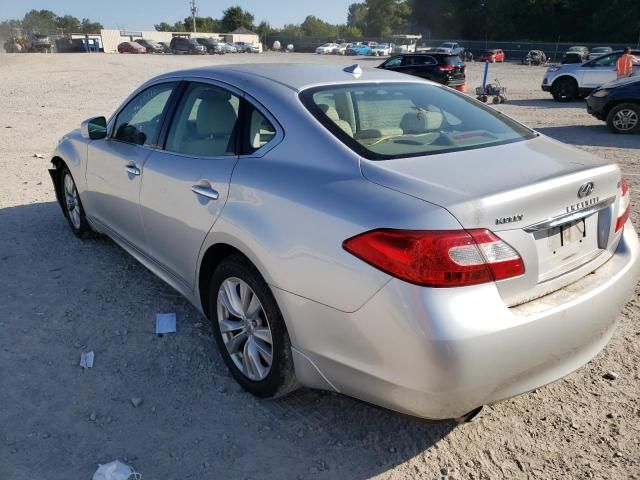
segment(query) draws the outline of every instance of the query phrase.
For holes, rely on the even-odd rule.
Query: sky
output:
[[[21,19],[30,9],[48,9],[59,15],[69,14],[79,18],[89,18],[93,21],[101,22],[106,28],[121,28],[131,30],[153,30],[153,25],[163,21],[173,23],[190,15],[189,0],[0,0],[0,20],[15,18]],[[222,11],[230,6],[238,5],[254,14],[256,23],[266,19],[273,27],[280,27],[287,23],[301,23],[307,15],[314,15],[331,23],[346,23],[348,6],[355,0],[285,0],[237,0],[233,1],[207,0],[196,0],[200,16],[222,18]]]

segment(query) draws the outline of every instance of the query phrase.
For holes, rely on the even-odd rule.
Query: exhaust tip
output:
[[[480,406],[461,416],[454,419],[458,424],[468,423],[471,422],[479,415],[483,408],[482,404],[481,406]]]

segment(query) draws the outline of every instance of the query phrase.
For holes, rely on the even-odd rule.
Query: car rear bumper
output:
[[[507,308],[494,284],[448,289],[423,288],[392,279],[360,309],[351,313],[342,312],[274,288],[288,326],[293,345],[326,382],[337,391],[397,411],[431,419],[457,418],[477,407],[511,397],[545,385],[567,375],[586,363],[604,347],[613,333],[618,314],[633,291],[640,274],[640,242],[629,221],[614,256],[592,274],[556,292],[517,307]]]

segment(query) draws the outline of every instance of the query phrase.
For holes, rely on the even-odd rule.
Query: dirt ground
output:
[[[98,464],[118,458],[134,466],[146,479],[281,478],[365,479],[438,478],[476,479],[517,478],[640,478],[640,406],[639,402],[640,316],[639,288],[620,316],[614,339],[597,358],[565,379],[531,393],[488,407],[476,422],[459,426],[451,422],[427,422],[379,409],[337,394],[305,390],[278,401],[261,401],[242,391],[228,374],[215,347],[208,322],[177,294],[108,239],[78,240],[71,233],[57,205],[46,167],[58,139],[89,116],[110,114],[131,91],[147,78],[166,71],[214,63],[306,61],[352,64],[353,59],[296,54],[229,55],[222,57],[138,56],[100,54],[0,55],[0,374],[0,479],[90,479]],[[498,77],[508,89],[510,102],[500,109],[547,135],[619,163],[631,185],[634,225],[640,224],[640,136],[616,136],[587,114],[584,102],[557,104],[539,88],[544,69],[509,64],[493,66],[489,78]],[[154,319],[157,312],[177,312],[178,333],[160,338],[154,335]],[[95,351],[95,367],[85,371],[78,366],[81,351]],[[481,65],[469,66],[469,87],[480,84]],[[608,370],[619,374],[613,382],[602,377]],[[363,58],[365,68],[379,62]],[[139,397],[143,402],[135,408],[131,398]]]

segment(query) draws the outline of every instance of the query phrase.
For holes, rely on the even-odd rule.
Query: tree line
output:
[[[365,0],[348,6],[346,24],[332,24],[312,15],[307,16],[302,23],[285,25],[281,28],[274,28],[266,21],[255,23],[254,15],[238,6],[227,8],[220,19],[196,16],[196,30],[206,32],[230,32],[240,27],[256,32],[261,36],[273,34],[292,37],[345,38],[349,39],[363,37],[386,38],[395,33],[420,33],[425,38],[510,41],[566,41],[637,43],[640,39],[640,0],[382,0]],[[11,28],[20,28],[26,33],[99,33],[103,25],[86,18],[81,20],[71,15],[59,16],[48,10],[31,10],[21,19],[0,21],[0,37],[7,37]],[[164,21],[154,26],[157,31],[193,31],[193,24],[191,16],[171,24]]]
[[[640,39],[640,0],[394,0],[366,0],[349,5],[347,13],[347,21],[343,24],[332,24],[312,15],[307,16],[303,22],[298,24],[288,24],[281,28],[273,28],[265,21],[255,24],[254,15],[238,6],[227,8],[220,20],[209,17],[196,17],[196,27],[198,31],[229,32],[239,27],[244,27],[261,35],[274,34],[297,37],[350,38],[366,37],[386,38],[395,33],[420,33],[425,38],[452,38],[472,40],[519,41],[557,41],[612,42],[634,43]],[[188,17],[174,24],[162,23],[155,26],[158,31],[192,31],[192,18]]]
[[[36,33],[47,34],[65,34],[74,33],[97,34],[104,28],[102,24],[91,20],[87,18],[79,19],[71,15],[66,15],[60,16],[49,10],[36,10],[34,9],[26,13],[22,19],[13,19],[5,20],[0,22],[0,38],[7,38],[12,30],[21,29],[24,34]]]

